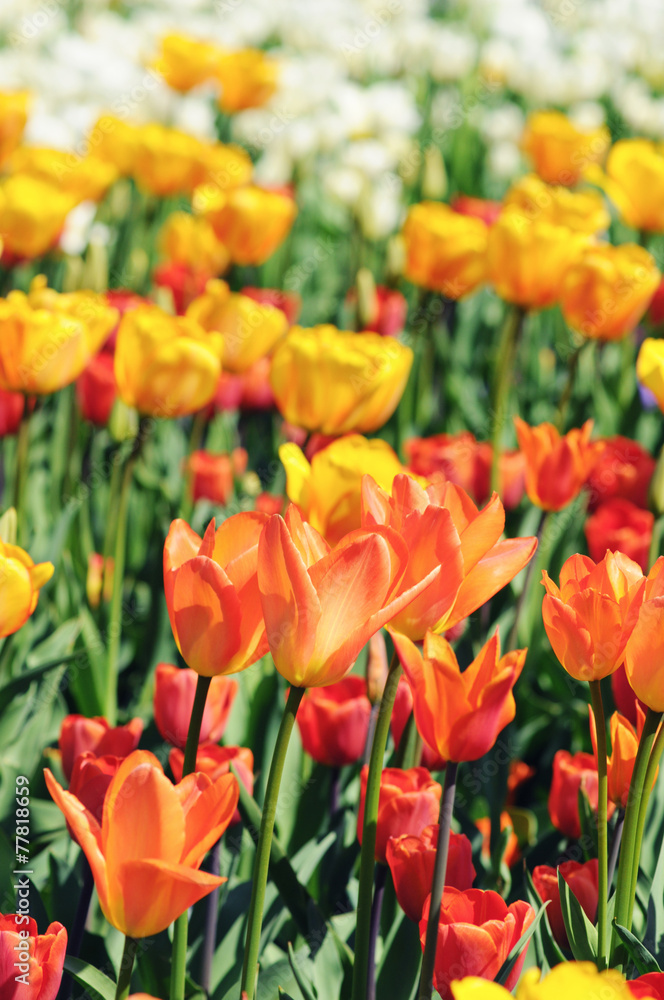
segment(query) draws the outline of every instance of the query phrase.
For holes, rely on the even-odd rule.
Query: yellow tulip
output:
[[[605,174],[599,167],[589,167],[586,173],[587,179],[603,188],[615,204],[624,221],[635,229],[659,232],[664,231],[664,152],[660,145],[645,139],[628,139],[616,142],[611,149],[607,161]]]
[[[194,210],[209,220],[219,238],[227,247],[234,262],[243,265],[255,265],[263,263],[272,254],[288,235],[297,212],[294,199],[287,193],[250,185],[225,192],[217,185],[206,184],[195,191],[193,201]]]
[[[167,219],[159,235],[159,245],[161,252],[166,259],[185,264],[193,271],[201,271],[206,274],[217,275],[224,272],[229,265],[230,257],[226,248],[217,238],[211,225],[203,218],[195,216],[187,212],[173,212]]]
[[[646,338],[642,344],[637,358],[636,373],[639,382],[653,393],[661,410],[664,412],[664,340],[650,338]]]
[[[274,352],[271,373],[271,383],[279,410],[290,424],[326,434],[339,435],[353,431],[368,432],[382,427],[395,410],[406,386],[413,359],[413,352],[393,337],[382,337],[376,334],[341,331],[330,325],[322,325],[309,329],[294,326]]]
[[[405,275],[413,283],[442,293],[449,298],[458,299],[471,293],[486,280],[486,254],[489,229],[481,219],[456,212],[447,205],[435,202],[421,202],[409,210],[403,229],[403,237],[406,249]]]
[[[203,146],[201,166],[203,170],[201,184],[204,189],[207,184],[223,191],[246,185],[250,183],[253,171],[251,159],[246,151],[240,147],[233,144],[214,143]]]
[[[40,256],[53,247],[62,231],[66,217],[75,204],[75,200],[70,193],[42,180],[28,176],[15,175],[6,179],[0,186],[0,235],[4,243],[5,252],[16,257],[34,258]]]
[[[598,971],[594,963],[570,961],[556,965],[542,980],[538,969],[529,969],[523,975],[516,990],[516,1000],[558,1000],[562,995],[567,1000],[587,1000],[594,997],[604,1000],[631,1000],[632,995],[623,976],[615,970]],[[479,977],[467,977],[451,983],[451,989],[454,1000],[509,1000],[513,995],[502,986]]]
[[[27,121],[30,98],[30,93],[23,91],[15,92],[0,92],[0,164],[2,164],[9,158],[20,142]]]
[[[49,562],[35,564],[27,552],[15,545],[8,544],[0,540],[0,637],[5,637],[17,631],[27,620],[34,611],[38,601],[39,591],[54,573],[54,566]]]
[[[534,221],[547,221],[555,225],[564,226],[574,231],[593,235],[608,228],[610,221],[610,216],[601,194],[592,190],[578,191],[571,191],[565,187],[548,185],[535,174],[531,174],[519,179],[506,194],[503,204],[517,207]]]
[[[589,236],[546,221],[532,220],[519,209],[507,207],[490,230],[488,245],[488,264],[489,278],[501,298],[524,308],[537,310],[553,305],[559,297],[562,280],[566,270],[578,257],[589,241]]]
[[[187,92],[202,83],[212,75],[216,63],[223,54],[223,50],[212,44],[176,33],[171,33],[161,39],[161,49],[154,65],[170,87],[183,93]]]
[[[280,446],[279,456],[286,470],[286,491],[288,496],[299,508],[304,518],[334,546],[348,531],[361,527],[361,486],[363,474],[369,473],[381,488],[390,493],[395,475],[405,471],[396,454],[386,442],[378,438],[369,440],[360,435],[354,434],[342,437],[315,453],[310,464],[297,444],[290,443]]]
[[[276,90],[278,82],[278,65],[275,59],[256,49],[244,49],[221,56],[215,68],[215,75],[222,88],[219,100],[219,107],[224,113],[231,114],[245,109],[263,106]]]
[[[114,165],[95,156],[80,157],[74,153],[42,147],[24,147],[19,148],[11,158],[10,167],[12,172],[36,178],[49,183],[72,196],[76,203],[86,200],[99,201],[118,177],[118,170]]]
[[[169,315],[156,306],[144,305],[125,313],[118,329],[114,366],[119,395],[123,402],[143,414],[167,418],[178,417],[192,413],[207,405],[213,398],[221,371],[223,340],[219,333],[204,331],[192,318]]]
[[[210,280],[207,285],[205,293],[194,300],[188,308],[186,315],[197,322],[203,329],[219,331],[224,339],[223,364],[225,369],[235,373],[242,373],[270,352],[288,330],[288,321],[283,311],[271,305],[259,303],[245,295],[230,292],[226,283],[219,280]]]
[[[566,115],[556,111],[540,111],[529,115],[522,140],[523,149],[533,162],[536,171],[543,180],[549,183],[571,186],[578,182],[586,166],[602,160],[610,144],[610,132],[605,126],[588,130],[579,129]]]
[[[100,296],[86,292],[61,295],[45,286],[45,278],[39,276],[34,279],[29,296],[17,290],[11,292],[6,299],[0,299],[0,386],[7,390],[35,394],[50,394],[73,382],[81,373],[98,351],[116,323],[119,314]]]
[[[561,286],[560,302],[564,317],[570,326],[585,337],[604,340],[615,340],[623,338],[634,329],[646,310],[661,280],[661,275],[651,254],[636,244],[611,245],[603,244],[585,248],[579,258],[567,270]]]
[[[132,173],[141,132],[141,128],[111,115],[104,115],[98,119],[89,136],[90,149],[94,151],[95,156],[114,165],[122,176],[128,176]]]
[[[192,192],[203,176],[202,162],[205,154],[205,144],[183,131],[152,123],[139,128],[132,167],[132,173],[137,183],[148,192],[162,197]]]

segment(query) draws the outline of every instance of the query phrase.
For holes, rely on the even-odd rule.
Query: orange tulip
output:
[[[297,213],[297,207],[293,198],[289,193],[248,185],[228,191],[221,190],[217,184],[198,187],[193,200],[195,211],[208,219],[212,225],[218,238],[225,244],[234,262],[241,265],[257,265],[267,260],[288,235]]]
[[[547,592],[543,600],[542,611],[546,632],[555,654],[566,671],[579,681],[595,681],[612,674],[621,664],[625,656],[627,643],[635,627],[644,592],[645,579],[639,566],[623,554],[610,552],[597,564],[588,557],[576,554],[567,559],[560,572],[560,586],[556,585],[544,570],[542,580]],[[653,663],[653,640],[648,636],[648,664]]]
[[[588,419],[581,429],[573,429],[563,436],[550,422],[532,427],[515,415],[514,420],[520,448],[525,455],[526,463],[526,491],[531,502],[544,510],[557,511],[568,505],[577,497],[602,453],[604,446],[601,442],[590,443],[593,421]]]
[[[584,795],[591,810],[596,814],[598,809],[598,774],[596,761],[591,753],[579,752],[573,755],[566,750],[560,750],[554,755],[553,766],[553,776],[548,801],[548,809],[553,826],[568,837],[579,839],[582,831],[579,812],[579,791]],[[608,819],[615,810],[614,802],[608,800]]]
[[[218,102],[222,113],[231,114],[250,108],[260,107],[266,103],[276,90],[279,76],[278,62],[260,49],[247,48],[223,54],[216,63],[214,74],[223,88]]]
[[[407,544],[398,532],[389,527],[355,530],[344,536],[333,550],[315,529],[303,522],[296,506],[290,505],[284,518],[275,514],[268,520],[258,546],[258,581],[268,642],[277,669],[294,687],[323,687],[339,681],[349,672],[360,651],[375,633],[418,595],[429,582],[428,578],[420,579],[405,591],[400,585],[408,562]]]
[[[476,610],[514,577],[526,564],[534,553],[537,543],[535,538],[521,538],[499,541],[504,527],[504,509],[496,493],[480,512],[462,488],[450,483],[437,482],[424,489],[411,476],[400,474],[394,478],[391,496],[368,475],[363,478],[363,526],[388,525],[400,533],[407,545],[410,557],[401,588],[409,588],[426,576],[430,582],[417,598],[391,619],[390,627],[416,640],[422,639],[428,628],[439,632],[450,628]]]
[[[197,684],[198,676],[194,670],[184,669],[165,663],[159,663],[156,668],[153,707],[155,723],[162,737],[175,746],[183,749],[186,743]],[[235,680],[220,676],[212,679],[206,700],[200,729],[199,742],[221,740],[239,686]]]
[[[220,746],[215,743],[208,742],[200,745],[197,752],[196,765],[196,771],[205,774],[214,782],[221,776],[230,774],[230,765],[233,765],[242,784],[251,795],[253,791],[254,776],[253,772],[254,760],[252,751],[248,748],[236,746]],[[184,752],[175,747],[169,752],[169,764],[175,780],[179,783],[182,779],[184,763]],[[229,826],[235,825],[241,819],[239,811],[236,809],[230,821]]]
[[[612,753],[607,759],[608,779],[608,799],[624,809],[628,802],[629,790],[637,752],[645,721],[645,713],[637,701],[636,706],[637,723],[635,727],[623,716],[618,712],[613,713],[610,720],[610,730]],[[594,753],[597,760],[597,737],[596,722],[592,708],[590,706],[590,730]]]
[[[165,776],[157,758],[147,751],[135,751],[123,762],[106,792],[101,825],[75,797],[61,787],[47,768],[45,776],[49,792],[67,819],[90,864],[102,910],[109,923],[132,938],[148,937],[161,932],[188,908],[226,880],[198,870],[207,851],[217,842],[229,823],[239,798],[235,777],[225,775],[214,782],[206,775],[193,772],[175,787]]]
[[[234,673],[246,668],[268,651],[258,591],[257,575],[258,541],[268,517],[258,512],[242,512],[226,519],[215,533],[214,518],[210,523],[202,540],[181,518],[172,522],[164,547],[164,585],[168,610],[175,641],[186,663],[203,677]]]
[[[548,183],[572,186],[578,182],[588,164],[593,164],[603,159],[611,141],[610,132],[606,126],[585,130],[578,128],[572,120],[562,113],[554,110],[540,110],[529,115],[522,139],[523,149],[531,159],[539,176]]]
[[[462,673],[452,647],[445,638],[428,632],[424,638],[423,652],[408,638],[398,633],[392,633],[395,647],[413,691],[415,721],[424,741],[448,761],[460,762],[478,759],[491,749],[499,733],[515,717],[515,705],[512,689],[523,668],[527,650],[512,651],[500,658],[500,641],[497,633],[484,645],[471,665]]]
[[[629,684],[639,699],[649,708],[657,712],[664,712],[664,676],[662,655],[664,651],[664,557],[660,557],[653,566],[646,580],[643,603],[638,612],[638,619],[627,643],[625,654],[625,668]]]
[[[438,818],[442,791],[441,785],[433,779],[424,767],[414,767],[406,770],[399,768],[385,768],[381,773],[375,853],[376,861],[387,865],[387,846],[391,839],[405,835],[419,837],[427,827],[433,826]],[[358,812],[357,831],[358,841],[362,844],[363,835],[366,789],[369,768],[365,765],[362,769],[360,777],[360,803]]]
[[[410,207],[403,231],[407,258],[405,272],[407,278],[413,283],[442,293],[449,298],[458,299],[471,293],[486,280],[486,253],[489,228],[481,219],[455,211],[445,204],[434,202],[424,202]]]
[[[160,40],[160,51],[154,63],[155,68],[164,78],[168,86],[182,93],[186,93],[212,76],[216,63],[224,51],[215,45],[189,36],[173,32],[166,35]]]

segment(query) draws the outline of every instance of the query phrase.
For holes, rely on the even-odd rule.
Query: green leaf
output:
[[[565,961],[563,954],[554,937],[549,922],[547,913],[544,919],[535,929],[534,941],[537,963],[544,975],[552,968]],[[524,866],[525,871],[526,893],[528,900],[534,909],[538,910],[542,905],[542,901],[534,885],[531,874]]]
[[[495,979],[498,984],[504,984],[530,940],[535,933],[545,913],[550,901],[541,905],[534,920],[513,947],[499,971]]]
[[[303,1000],[317,1000],[317,995],[312,984],[307,981],[298,966],[299,964],[290,941],[288,944],[288,953],[289,963],[299,989],[302,994]]]
[[[614,926],[618,935],[622,940],[631,959],[640,975],[654,972],[658,973],[662,971],[656,959],[648,950],[643,943],[636,938],[628,929],[614,921]]]
[[[576,897],[571,891],[567,883],[558,869],[558,882],[562,914],[571,950],[575,959],[579,961],[595,961],[597,956],[597,931],[586,915]]]
[[[75,980],[89,991],[93,1000],[114,1000],[116,991],[116,985],[95,967],[80,959],[72,956],[66,956],[64,964],[65,971],[69,973]]]

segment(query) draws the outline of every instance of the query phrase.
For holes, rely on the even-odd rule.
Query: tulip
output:
[[[238,373],[244,372],[272,350],[288,329],[288,322],[283,311],[271,305],[258,303],[248,296],[230,292],[225,282],[216,280],[208,282],[203,295],[194,300],[187,310],[187,316],[199,324],[203,329],[218,331],[223,337],[223,361],[225,369]]]
[[[405,296],[397,290],[382,285],[373,287],[373,294],[371,298],[369,314],[362,324],[362,329],[385,336],[396,336],[405,329],[408,308]],[[357,309],[358,297],[356,289],[352,289],[347,293],[345,302],[348,307]]]
[[[225,192],[216,185],[198,188],[194,195],[193,204],[196,211],[210,221],[217,236],[227,248],[234,263],[246,266],[257,265],[266,261],[281,244],[289,233],[297,213],[295,201],[289,193],[249,185]]]
[[[50,562],[35,564],[27,552],[15,545],[8,544],[0,539],[0,638],[11,635],[24,625],[37,606],[40,589],[46,584],[53,574],[54,568]]]
[[[396,454],[386,442],[379,438],[368,440],[360,435],[348,435],[333,442],[313,456],[310,463],[299,447],[291,442],[279,447],[279,456],[286,470],[286,492],[290,500],[298,506],[304,518],[332,545],[336,544],[346,533],[361,526],[361,488],[363,474],[369,473],[383,489],[389,490],[396,475],[404,470]]]
[[[446,886],[440,910],[434,979],[434,985],[444,1000],[451,1000],[452,994],[450,984],[461,973],[475,974],[487,980],[493,980],[510,952],[536,917],[530,904],[519,900],[508,906],[496,892],[473,889],[462,891]],[[505,982],[506,989],[511,990],[519,979],[527,951],[527,946],[521,953]],[[430,896],[425,903],[420,924],[420,940],[424,947],[429,911]]]
[[[598,861],[594,858],[584,863],[570,861],[564,862],[557,868],[541,865],[535,867],[532,874],[533,884],[543,903],[550,902],[546,912],[553,935],[561,948],[570,949],[562,913],[558,881],[558,872],[560,873],[591,923],[595,924],[598,900]]]
[[[656,712],[664,712],[664,687],[662,683],[661,653],[662,649],[662,625],[664,621],[664,557],[660,557],[651,569],[646,581],[642,604],[638,609],[638,618],[626,646],[624,659],[627,678],[630,686],[644,705]]]
[[[255,496],[255,510],[269,515],[282,513],[284,506],[284,498],[264,491]]]
[[[58,744],[61,755],[62,768],[66,778],[70,780],[76,760],[82,753],[91,752],[97,757],[109,755],[124,758],[135,750],[142,734],[143,724],[137,717],[125,725],[112,727],[104,717],[89,718],[74,714],[65,717],[61,725]]]
[[[598,439],[604,444],[604,450],[599,456],[590,473],[587,482],[589,493],[589,508],[592,512],[601,504],[615,497],[623,498],[642,508],[648,507],[648,490],[655,470],[656,462],[648,452],[637,442],[622,436]]]
[[[118,177],[118,170],[114,165],[93,155],[81,156],[75,153],[45,147],[23,146],[18,148],[11,158],[10,169],[14,174],[37,179],[45,182],[61,192],[70,195],[75,205],[85,201],[99,202]]]
[[[51,923],[44,934],[39,935],[36,921],[26,913],[0,915],[0,995],[3,1000],[55,1000],[62,978],[67,942],[67,931],[59,921]]]
[[[629,791],[639,743],[642,735],[645,721],[645,713],[637,701],[636,708],[636,727],[632,726],[628,720],[618,712],[613,713],[610,720],[610,729],[612,753],[607,758],[608,782],[608,799],[624,809],[627,806]],[[595,718],[591,707],[590,712],[590,730],[594,753],[597,760],[597,734]]]
[[[196,902],[226,880],[197,870],[206,854],[228,826],[238,801],[238,788],[234,777],[229,775],[212,782],[208,776],[200,773],[190,774],[176,787],[166,778],[156,757],[147,751],[134,751],[122,764],[107,790],[101,825],[72,794],[62,789],[47,768],[44,773],[50,794],[69,822],[92,870],[101,908],[108,922],[131,938],[149,937],[159,933]]]
[[[390,729],[396,749],[399,749],[404,732],[409,719],[412,715],[414,702],[412,689],[409,682],[402,676],[399,680],[392,713],[390,720]],[[442,770],[448,762],[437,753],[435,749],[423,741],[420,764],[430,771]]]
[[[529,781],[535,775],[536,770],[525,762],[520,760],[510,760],[507,784],[507,803],[512,806],[515,802],[517,797],[517,791],[521,785]]]
[[[640,976],[633,980],[628,981],[626,984],[632,997],[641,998],[645,1000],[664,1000],[664,973],[660,972],[652,972]]]
[[[0,95],[0,165],[5,163],[19,144],[27,121],[30,102],[30,94],[26,91],[16,91],[12,92],[2,91]]]
[[[272,409],[274,405],[274,396],[270,383],[271,357],[263,357],[246,371],[238,375],[223,371],[217,387],[214,400],[214,407],[220,411],[241,409],[246,410],[265,410]]]
[[[124,757],[108,755],[98,756],[91,751],[85,751],[76,757],[69,781],[68,791],[78,799],[86,809],[100,824],[102,819],[104,801],[109,785],[123,762]],[[75,839],[74,832],[70,829],[70,835]]]
[[[419,837],[424,830],[437,822],[442,788],[431,776],[426,768],[415,767],[405,770],[398,768],[385,768],[381,775],[375,854],[376,861],[387,865],[387,849],[390,838],[397,838],[405,835]],[[358,814],[357,831],[358,841],[362,844],[368,765],[361,769],[360,802]]]
[[[372,333],[357,334],[338,330],[329,324],[309,329],[293,327],[277,348],[273,357],[271,380],[278,408],[288,422],[311,431],[338,435],[353,431],[364,432],[373,431],[383,426],[397,407],[406,386],[413,360],[412,350],[393,338],[387,339]]]
[[[91,608],[98,608],[102,600],[109,603],[112,597],[115,561],[113,557],[109,556],[104,559],[103,554],[92,552],[88,556],[88,562],[86,578],[86,597]]]
[[[17,258],[33,259],[42,255],[54,247],[63,229],[66,217],[75,205],[75,200],[70,193],[62,190],[57,186],[36,178],[17,174],[4,180],[0,186],[0,233],[4,247],[3,258],[9,258],[10,263]]]
[[[117,389],[114,370],[114,360],[112,355],[106,352],[102,352],[91,359],[86,368],[77,380],[76,387],[77,400],[83,418],[100,427],[107,426],[117,395]]]
[[[223,343],[221,335],[205,331],[190,318],[170,316],[156,306],[144,305],[125,313],[121,321],[117,337],[115,356],[115,373],[119,395],[125,404],[135,408],[142,414],[174,418],[192,413],[204,407],[213,398],[221,370]]]
[[[209,272],[194,269],[185,263],[174,261],[169,261],[156,266],[152,276],[153,283],[157,288],[166,289],[170,292],[174,312],[179,316],[184,315],[192,302],[203,293],[210,278]]]
[[[362,756],[368,735],[371,704],[367,696],[367,685],[364,678],[352,674],[335,684],[320,688],[310,688],[302,699],[296,718],[304,750],[318,763],[330,767],[341,767],[356,763]]]
[[[574,429],[563,435],[549,422],[532,427],[515,415],[514,420],[520,448],[525,455],[526,467],[526,491],[531,502],[544,510],[557,511],[571,503],[579,494],[604,448],[600,442],[590,442],[593,423],[590,419],[579,429]]]
[[[627,983],[619,972],[613,969],[599,972],[595,963],[571,961],[558,964],[542,980],[538,968],[528,969],[522,977],[516,992],[516,1000],[557,1000],[562,995],[568,1000],[587,1000],[591,997],[601,997],[605,1000],[629,1000],[633,996],[630,992],[631,983]],[[501,986],[479,978],[467,977],[452,983],[452,994],[455,1000],[509,1000],[511,993]],[[637,995],[652,997],[651,993]]]
[[[268,643],[278,672],[295,688],[327,686],[340,680],[349,672],[360,651],[372,636],[425,588],[430,579],[423,577],[406,590],[400,587],[408,561],[407,545],[397,532],[388,527],[351,531],[330,551],[328,544],[311,526],[303,522],[296,508],[290,504],[285,516],[273,515],[267,522],[258,546],[258,581]]]
[[[167,261],[187,266],[190,273],[197,275],[204,275],[209,278],[224,272],[228,266],[230,258],[227,249],[217,238],[211,225],[207,220],[187,212],[175,212],[169,215],[159,234],[159,249]]]
[[[431,824],[418,835],[404,834],[392,837],[387,841],[386,858],[392,874],[397,900],[410,920],[419,923],[425,902],[431,891],[439,831],[439,824]],[[476,874],[472,861],[472,845],[465,835],[451,832],[445,878],[445,885],[462,891],[471,888]]]
[[[289,326],[296,324],[302,305],[300,296],[295,292],[283,291],[279,289],[262,288],[250,286],[246,286],[240,290],[243,296],[248,297],[261,304],[274,306],[282,311],[287,318]]]
[[[658,144],[645,139],[637,138],[617,141],[612,147],[607,160],[605,175],[597,168],[587,171],[588,179],[602,186],[616,206],[623,220],[635,229],[657,232],[664,230],[664,156]]]
[[[184,749],[188,733],[198,678],[198,674],[192,669],[183,669],[161,662],[156,669],[153,707],[155,723],[162,737],[175,746]],[[220,676],[213,677],[208,691],[199,734],[199,742],[211,741],[215,744],[223,735],[238,688],[236,680]]]
[[[9,392],[0,388],[0,438],[17,434],[25,408],[25,396],[19,392]]]
[[[369,641],[366,666],[367,695],[372,705],[378,703],[382,696],[389,673],[389,669],[385,639],[383,633],[379,631],[373,635]]]
[[[193,478],[193,500],[206,499],[213,503],[225,506],[233,496],[235,476],[244,474],[248,458],[246,451],[242,449],[234,449],[232,453],[215,455],[203,450],[194,451],[190,456],[187,463],[188,469]]]
[[[568,117],[560,112],[552,110],[542,110],[529,114],[522,140],[523,149],[532,161],[539,176],[548,183],[572,186],[578,182],[588,164],[593,164],[603,159],[610,145],[611,139],[609,129],[604,125],[590,129],[581,129]]]
[[[661,276],[654,259],[644,248],[634,244],[615,246],[607,244],[587,247],[568,269],[563,280],[560,293],[560,301],[563,314],[569,326],[587,338],[603,340],[618,340],[628,335],[642,318],[659,283]]]
[[[451,199],[450,206],[454,211],[460,214],[480,219],[488,226],[492,225],[499,216],[502,210],[502,206],[501,202],[464,195],[457,195]]]
[[[509,812],[503,810],[500,815],[500,832],[509,831],[500,862],[510,868],[518,862],[521,856],[518,837],[515,832],[512,818]],[[481,855],[487,866],[491,865],[491,841],[492,823],[489,815],[475,820],[475,825],[482,835],[482,842]]]
[[[139,127],[136,137],[131,171],[139,187],[153,195],[164,197],[180,194],[191,194],[203,176],[204,143],[188,133],[156,123],[150,123]]]
[[[579,255],[590,239],[586,235],[544,220],[531,220],[519,207],[507,207],[489,231],[487,252],[488,278],[500,297],[525,309],[537,310],[549,307],[557,301],[565,272]]]
[[[644,594],[645,579],[638,565],[621,553],[608,552],[599,563],[578,554],[567,558],[560,572],[560,586],[556,585],[544,570],[542,581],[546,590],[542,607],[545,628],[554,652],[566,671],[579,681],[596,681],[611,674],[625,659],[627,642],[634,630]]]
[[[500,642],[497,633],[488,641],[468,668],[462,673],[452,647],[447,640],[428,631],[424,639],[423,654],[407,636],[394,632],[393,639],[396,650],[412,689],[416,725],[425,742],[447,761],[461,762],[478,759],[491,749],[499,733],[515,717],[515,704],[512,689],[523,668],[526,650],[519,650],[500,656]]]
[[[127,123],[124,119],[104,114],[95,124],[90,134],[90,139],[96,143],[95,152],[98,157],[114,164],[122,176],[131,176],[141,135],[141,127]]]
[[[408,588],[429,573],[430,585],[402,613],[393,617],[389,627],[415,640],[421,640],[428,628],[438,632],[450,629],[488,600],[520,571],[533,555],[537,543],[535,538],[521,538],[499,541],[504,527],[504,510],[496,493],[482,511],[478,510],[461,488],[451,483],[435,483],[424,489],[412,477],[401,474],[395,477],[391,497],[367,475],[362,482],[363,526],[388,525],[399,532],[407,545],[411,557],[401,587]]]
[[[443,294],[448,298],[456,300],[472,293],[486,280],[488,228],[484,221],[471,215],[459,213],[448,206],[437,202],[424,202],[410,207],[402,233],[406,248],[405,276],[415,284]]]
[[[253,772],[254,760],[252,751],[247,748],[235,746],[219,746],[214,743],[201,743],[197,752],[196,765],[196,771],[206,774],[213,782],[222,776],[230,774],[230,765],[232,764],[242,784],[251,796],[253,792],[254,776]],[[175,779],[178,784],[182,779],[184,760],[184,753],[179,748],[173,748],[169,755],[169,764]],[[230,821],[229,826],[233,826],[240,822],[241,816],[237,808]]]
[[[155,68],[164,78],[169,87],[182,93],[186,93],[201,84],[213,74],[215,65],[223,51],[218,46],[176,33],[169,33],[160,40],[160,51],[155,62]]]
[[[250,108],[262,107],[274,93],[277,87],[279,74],[277,61],[259,49],[248,48],[224,54],[215,64],[215,75],[222,88],[218,104],[224,114],[232,114]]]
[[[548,809],[553,826],[568,837],[578,840],[582,831],[579,813],[578,796],[580,789],[587,799],[590,809],[596,813],[598,804],[598,775],[596,761],[592,754],[581,752],[572,755],[566,750],[560,750],[554,755],[553,766],[553,777],[548,802]],[[608,816],[611,816],[615,808],[612,802],[608,804]]]
[[[598,563],[608,551],[622,552],[639,565],[644,572],[648,571],[649,553],[655,516],[649,511],[641,509],[628,500],[617,497],[603,503],[585,523],[584,530],[591,559]]]
[[[493,450],[488,442],[478,442],[470,432],[465,431],[457,434],[439,434],[424,438],[411,438],[405,442],[404,449],[408,458],[408,467],[414,473],[429,479],[442,476],[446,480],[461,486],[477,504],[484,504],[491,497],[490,480]],[[505,507],[511,510],[520,503],[524,490],[525,460],[521,451],[507,451],[500,454],[499,463],[500,487],[498,492]]]
[[[204,677],[234,673],[244,669],[264,655],[268,648],[259,595],[257,574],[258,544],[268,517],[258,512],[242,512],[226,519],[216,531],[214,518],[210,523],[202,540],[181,518],[172,522],[164,547],[164,583],[168,612],[175,641],[187,665]]]
[[[553,187],[541,180],[538,176],[531,174],[523,177],[514,183],[505,196],[504,205],[516,207],[533,221],[548,222],[553,225],[565,227],[573,231],[591,236],[602,230],[607,230],[610,223],[610,216],[601,194],[590,190],[573,192],[562,186]]]
[[[639,382],[653,394],[660,409],[664,411],[664,340],[658,340],[651,338],[646,338],[642,344],[637,357],[636,374]]]

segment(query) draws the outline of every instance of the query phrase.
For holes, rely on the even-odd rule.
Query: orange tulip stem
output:
[[[648,709],[637,751],[628,795],[618,868],[615,911],[615,922],[631,930],[633,903],[631,892],[633,881],[633,867],[638,872],[639,858],[636,854],[639,813],[645,785],[645,780],[652,749],[662,717],[662,713]],[[614,931],[612,941],[611,958],[610,967],[616,967],[616,950],[621,946],[616,932]]]
[[[183,763],[182,778],[195,771],[201,726],[206,701],[212,678],[199,675],[190,720]],[[170,994],[170,1000],[184,1000],[185,990],[186,960],[188,937],[188,913],[186,909],[177,919],[174,924]]]
[[[248,1000],[254,1000],[263,913],[278,795],[289,742],[298,708],[304,694],[305,688],[291,687],[275,744],[266,789],[254,866],[241,986],[241,993],[246,992]]]
[[[26,539],[24,520],[24,507],[25,485],[27,479],[28,469],[30,410],[28,398],[26,397],[17,437],[15,471],[13,501],[13,505],[17,513],[17,544],[25,543]]]
[[[367,991],[375,860],[376,835],[381,776],[391,717],[402,668],[395,650],[391,663],[377,716],[372,746],[367,779],[360,865],[352,994],[352,1000],[366,1000]]]
[[[596,719],[598,778],[598,949],[597,962],[599,971],[603,971],[607,966],[608,881],[608,826],[607,822],[608,802],[608,784],[606,728],[600,680],[590,681],[590,691],[593,710]]]
[[[454,804],[458,763],[449,761],[446,767],[444,784],[440,807],[439,832],[435,863],[431,889],[430,906],[422,964],[418,996],[418,1000],[431,1000],[438,938],[438,930],[441,904],[443,896],[449,848],[450,833]]]
[[[657,733],[647,765],[642,793],[640,800],[636,831],[635,848],[635,860],[632,866],[632,876],[630,898],[630,916],[632,912],[636,894],[640,856],[647,812],[650,797],[658,772],[659,764],[664,748],[664,727],[660,727]]]
[[[523,308],[515,306],[509,310],[502,328],[496,360],[496,375],[494,384],[491,439],[492,445],[491,492],[500,492],[500,465],[502,434],[507,418],[508,406],[516,353],[523,326],[526,313]]]
[[[138,946],[138,940],[127,935],[125,939],[123,952],[121,960],[115,995],[115,1000],[126,1000],[130,992],[131,980],[135,958]]]

